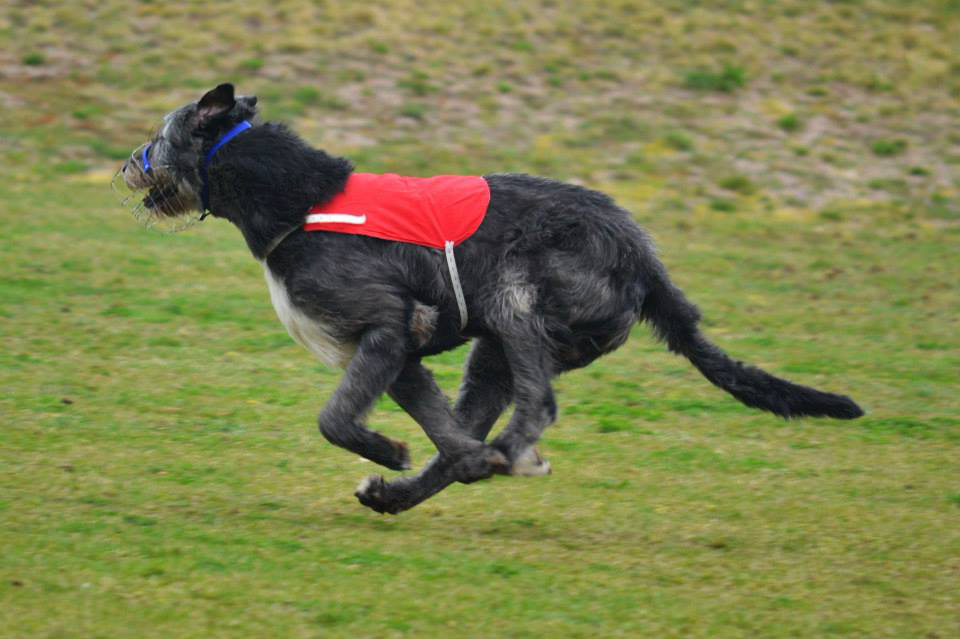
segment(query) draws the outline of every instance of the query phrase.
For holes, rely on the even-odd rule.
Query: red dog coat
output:
[[[405,177],[392,174],[383,175],[355,173],[349,177],[345,190],[325,204],[311,208],[306,219],[305,230],[356,234],[441,249],[450,241],[456,246],[472,235],[483,221],[490,199],[489,187],[483,178],[466,176],[441,176],[426,178]]]
[[[383,175],[355,173],[349,177],[344,191],[325,204],[312,207],[308,212],[304,228],[308,231],[321,231],[363,235],[393,241],[409,243],[445,250],[448,268],[460,314],[461,330],[467,325],[467,310],[459,279],[453,248],[472,235],[483,221],[490,199],[489,186],[483,178],[468,176],[441,176],[426,178],[405,177],[392,174]]]

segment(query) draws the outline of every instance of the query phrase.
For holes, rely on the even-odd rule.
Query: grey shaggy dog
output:
[[[263,264],[274,308],[293,338],[326,361],[345,367],[343,378],[317,419],[321,433],[332,443],[393,470],[410,468],[407,446],[365,427],[365,415],[385,391],[422,427],[439,452],[418,475],[389,482],[379,475],[365,479],[355,494],[363,504],[381,513],[396,513],[411,508],[456,481],[473,482],[498,474],[547,474],[550,469],[534,446],[558,413],[550,380],[560,373],[584,366],[624,344],[634,323],[645,320],[672,351],[685,357],[711,382],[745,404],[783,417],[818,416],[851,419],[864,414],[851,399],[791,383],[729,358],[698,330],[699,311],[671,282],[647,235],[606,194],[524,174],[485,175],[490,193],[489,207],[479,230],[455,249],[469,321],[463,329],[443,251],[356,235],[303,231],[306,211],[341,192],[353,168],[348,161],[312,148],[282,124],[257,123],[207,158],[213,147],[237,124],[256,117],[256,97],[235,96],[233,85],[223,84],[166,116],[160,132],[125,163],[121,175],[131,189],[144,191],[143,206],[155,217],[175,218],[199,211],[230,221],[241,231],[253,256]],[[468,342],[473,341],[458,399],[452,409],[421,359]],[[504,430],[489,443],[484,443],[493,425],[512,401],[516,409]]]

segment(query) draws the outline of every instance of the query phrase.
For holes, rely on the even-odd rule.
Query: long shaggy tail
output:
[[[820,391],[775,377],[758,368],[735,361],[706,339],[697,326],[700,316],[698,309],[667,279],[658,277],[648,290],[640,311],[640,316],[651,324],[658,337],[665,341],[671,351],[687,357],[710,382],[731,394],[745,405],[771,412],[784,418],[807,416],[853,419],[864,415],[862,409],[848,397]]]

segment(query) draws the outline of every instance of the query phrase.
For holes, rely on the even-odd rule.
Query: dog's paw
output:
[[[510,474],[516,476],[524,476],[528,477],[545,476],[551,474],[551,466],[549,462],[542,457],[536,447],[532,446],[523,451],[520,455],[514,462],[511,469]]]
[[[400,471],[410,470],[412,467],[410,455],[408,447],[405,443],[385,437],[377,433],[380,440],[374,450],[363,451],[361,454],[368,459],[385,467],[391,470]]]
[[[381,514],[395,514],[400,511],[392,506],[388,498],[388,484],[382,476],[372,475],[363,479],[358,486],[354,494],[361,504]]]
[[[403,442],[393,440],[389,440],[395,449],[395,458],[394,456],[395,465],[387,466],[393,470],[404,471],[412,469],[411,459],[408,446]]]
[[[496,474],[510,474],[510,464],[505,455],[495,448],[488,446],[483,446],[480,450],[466,454],[453,464],[453,473],[457,481],[467,484],[489,478]]]

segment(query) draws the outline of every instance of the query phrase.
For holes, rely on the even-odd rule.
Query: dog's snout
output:
[[[145,188],[149,185],[148,178],[141,165],[140,149],[137,149],[124,161],[118,173],[127,187],[134,190]]]

